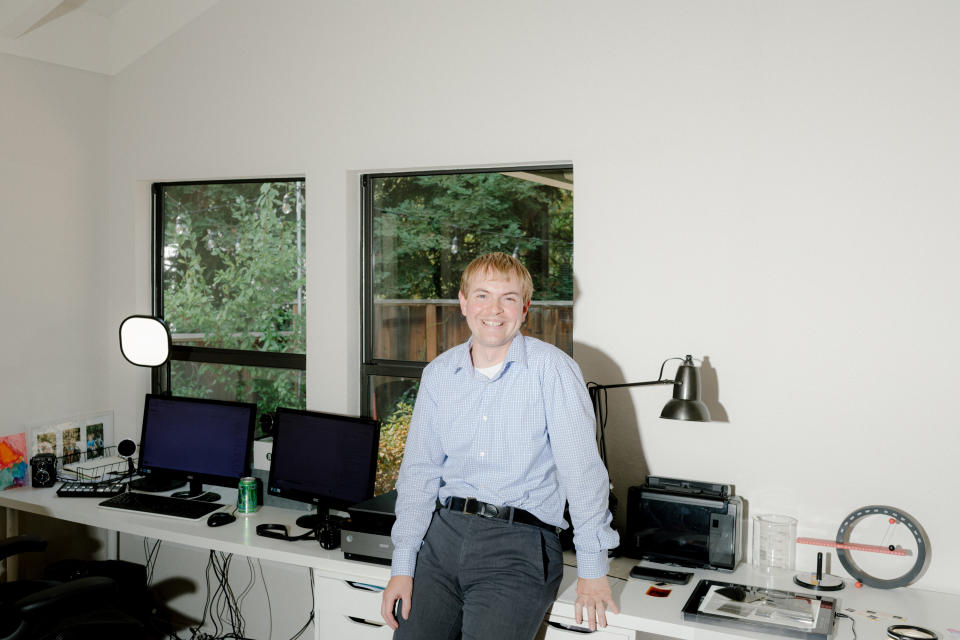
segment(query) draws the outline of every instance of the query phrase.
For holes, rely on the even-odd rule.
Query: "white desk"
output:
[[[315,602],[317,612],[314,638],[329,637],[327,619],[357,627],[364,632],[380,628],[353,622],[347,617],[329,611],[338,602],[329,598],[328,582],[336,584],[348,580],[384,586],[389,578],[389,567],[345,560],[340,550],[329,551],[322,549],[314,539],[292,542],[256,536],[256,525],[264,523],[286,524],[291,533],[304,531],[294,523],[305,512],[266,506],[260,508],[256,514],[238,517],[236,522],[220,527],[206,526],[206,518],[196,521],[102,509],[96,506],[103,498],[59,498],[54,488],[34,488],[30,487],[0,492],[0,506],[7,509],[7,536],[17,534],[18,512],[26,512],[132,535],[161,540],[187,546],[312,568],[317,595]],[[347,609],[352,616],[379,622],[379,593],[351,589],[367,604],[376,603],[375,611],[370,607]],[[235,490],[217,488],[227,505],[235,500]],[[116,536],[113,534],[108,556],[116,557]],[[327,596],[321,601],[320,594]]]
[[[0,492],[0,506],[8,509],[8,535],[15,533],[17,510],[129,534],[314,569],[316,619],[315,638],[390,638],[393,632],[379,624],[380,594],[350,583],[384,586],[389,578],[389,567],[345,560],[339,550],[325,551],[313,540],[290,542],[256,536],[257,523],[283,523],[296,532],[295,519],[304,512],[263,506],[256,514],[239,517],[236,523],[217,528],[207,527],[204,519],[198,522],[97,509],[98,498],[58,498],[54,489],[19,488]],[[611,578],[621,613],[608,615],[609,628],[590,635],[593,640],[635,640],[639,632],[684,640],[731,640],[738,637],[770,640],[776,636],[732,630],[684,621],[680,610],[700,578],[802,591],[792,583],[792,571],[769,576],[757,572],[749,565],[741,565],[733,574],[699,570],[687,586],[668,585],[673,591],[665,599],[645,595],[652,582]],[[838,599],[840,610],[874,611],[905,616],[908,622],[940,633],[941,640],[960,640],[960,634],[948,633],[947,628],[960,629],[960,596],[913,589],[880,590],[867,587],[858,590],[849,583],[842,591],[826,594]],[[576,578],[574,567],[566,567],[560,594],[550,614],[551,621],[572,625]],[[858,640],[883,639],[890,620],[871,621],[861,613],[854,613]],[[625,577],[635,561],[617,558],[611,565],[611,576]],[[583,637],[577,633],[550,627],[541,636],[550,640]],[[833,639],[853,640],[848,620],[837,620]]]
[[[621,608],[621,615],[608,616],[608,623],[642,632],[687,640],[730,640],[734,638],[754,638],[768,640],[779,636],[738,631],[683,620],[681,610],[700,579],[704,579],[782,589],[802,593],[817,594],[793,584],[794,571],[782,571],[769,575],[759,572],[750,565],[742,564],[731,574],[698,569],[688,585],[666,585],[673,590],[669,597],[662,599],[644,595],[652,582],[637,580],[613,580],[624,586],[613,589]],[[886,628],[895,621],[883,619],[875,621],[868,619],[863,612],[868,609],[881,613],[905,616],[908,623],[936,631],[942,640],[960,640],[960,634],[947,633],[948,628],[960,629],[960,596],[910,588],[887,590],[865,587],[858,589],[847,579],[845,588],[836,592],[824,592],[819,594],[837,599],[840,612],[849,608],[859,612],[851,614],[855,619],[858,640],[886,640]],[[849,620],[837,619],[831,637],[840,640],[854,640]],[[625,576],[637,561],[621,558],[611,562],[611,575]],[[569,603],[573,597],[572,589],[561,593],[552,612],[567,615],[570,610]]]
[[[83,524],[128,534],[167,541],[184,545],[316,568],[340,564],[351,566],[358,564],[344,560],[341,551],[324,551],[314,540],[291,542],[257,536],[255,532],[257,523],[278,523],[287,524],[291,532],[302,531],[294,522],[306,512],[265,506],[260,508],[257,513],[246,516],[238,515],[237,522],[221,527],[207,527],[206,518],[196,521],[103,509],[96,506],[104,498],[59,498],[54,488],[37,489],[30,487],[0,492],[0,506],[15,510]],[[235,496],[235,490],[216,488],[224,497],[219,501],[229,503]]]

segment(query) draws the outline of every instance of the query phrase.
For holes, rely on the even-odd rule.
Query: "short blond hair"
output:
[[[533,285],[530,273],[520,261],[512,256],[501,252],[492,252],[475,258],[465,269],[461,277],[460,293],[468,298],[471,282],[475,276],[489,274],[498,274],[506,278],[511,276],[516,277],[520,284],[523,301],[525,305],[531,301],[533,292]]]

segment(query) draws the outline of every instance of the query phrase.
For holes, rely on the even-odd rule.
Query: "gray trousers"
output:
[[[453,640],[462,634],[463,640],[533,640],[547,611],[556,598],[563,574],[562,550],[557,534],[535,526],[492,519],[440,509],[434,515],[417,558],[413,586],[410,619],[404,620],[397,610],[398,627],[393,640]]]

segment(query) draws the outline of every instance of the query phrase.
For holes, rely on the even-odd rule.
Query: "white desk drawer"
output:
[[[574,620],[557,616],[551,615],[543,625],[535,640],[574,640],[579,639],[588,640],[636,640],[636,631],[611,627],[599,628],[591,633],[585,624],[577,625]]]
[[[317,611],[329,614],[344,615],[378,622],[382,622],[380,611],[382,596],[382,585],[374,583],[367,583],[361,580],[354,581],[318,576],[315,580],[315,594]]]
[[[317,621],[319,632],[319,637],[340,640],[390,640],[393,635],[393,630],[376,618],[383,626],[376,626],[367,622],[352,619],[348,616],[329,613],[322,613],[317,616]]]

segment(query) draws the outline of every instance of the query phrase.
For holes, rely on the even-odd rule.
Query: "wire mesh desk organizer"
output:
[[[57,480],[64,482],[56,493],[62,497],[88,497],[95,496],[106,497],[124,492],[126,488],[124,483],[129,479],[131,466],[127,459],[118,455],[114,446],[91,449],[85,452],[74,452],[57,458]]]
[[[57,462],[57,479],[61,481],[92,483],[98,483],[104,481],[113,481],[128,474],[128,460],[116,454],[116,447],[108,446],[69,454],[58,457]]]
[[[837,602],[829,597],[796,593],[789,591],[706,580],[701,580],[683,609],[684,619],[692,621],[809,639],[826,640],[832,628]]]

